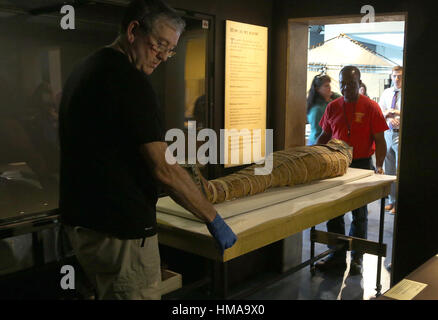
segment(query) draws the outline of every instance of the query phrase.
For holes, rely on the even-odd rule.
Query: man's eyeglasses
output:
[[[170,58],[173,57],[176,53],[176,52],[175,48],[171,49],[168,49],[168,45],[164,42],[157,39],[153,39],[157,42],[156,43],[150,42],[152,49],[157,52],[161,53],[165,53],[169,59]],[[156,38],[152,36],[151,36],[151,38]]]
[[[155,51],[159,53],[165,53],[167,56],[167,58],[170,58],[176,55],[176,52],[175,48],[171,49],[168,49],[168,44],[163,41],[161,41],[153,32],[151,33],[144,33],[149,35],[150,39],[154,39],[154,42],[150,41],[151,48]],[[146,15],[144,16],[138,20],[137,20],[143,32],[146,32],[147,29],[144,24],[143,21]]]

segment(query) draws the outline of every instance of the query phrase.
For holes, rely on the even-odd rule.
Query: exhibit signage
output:
[[[267,102],[267,61],[268,31],[267,27],[247,24],[226,20],[225,68],[225,125],[224,162],[225,167],[247,164],[259,161],[265,157],[265,142]]]

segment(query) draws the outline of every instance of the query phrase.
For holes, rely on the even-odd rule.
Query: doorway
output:
[[[306,144],[308,132],[306,128],[307,119],[306,104],[307,94],[314,76],[325,73],[331,77],[332,90],[339,93],[338,76],[340,69],[346,65],[356,65],[361,71],[362,79],[368,87],[368,96],[378,103],[384,90],[392,85],[391,78],[392,66],[403,65],[405,54],[406,14],[402,13],[397,14],[376,15],[374,24],[361,23],[362,16],[344,16],[290,19],[288,23],[286,109],[285,148],[293,146]],[[385,233],[391,235],[384,240],[388,245],[387,256],[384,263],[386,267],[390,264],[393,240],[394,216],[386,212]],[[373,261],[374,270],[364,274],[362,286],[364,299],[371,298],[375,279],[375,265]],[[368,239],[372,240],[377,233],[373,228],[377,228],[373,222],[373,211],[378,216],[379,204],[372,203],[368,206],[370,212],[369,216]],[[389,287],[390,281],[390,273],[383,268],[382,274],[386,274],[387,279],[382,279],[383,291]],[[358,51],[370,59],[366,64],[362,59],[355,61],[352,53]],[[398,39],[403,45],[387,44],[382,38],[384,33],[391,34],[388,43]],[[332,63],[345,52],[350,60]],[[331,50],[321,53],[318,58],[316,53],[322,50],[325,44]],[[341,50],[337,55],[334,51],[336,47],[335,42],[339,42]],[[345,288],[346,278],[342,281],[339,297]],[[348,213],[345,217],[348,232],[350,218]],[[304,248],[308,247],[306,241],[307,233],[304,233]],[[401,105],[401,113],[403,102],[403,86],[402,84]],[[327,224],[323,223],[318,227],[325,230]],[[397,148],[400,155],[401,140]],[[390,174],[398,175],[398,164],[397,170]],[[346,49],[346,44],[352,45],[350,49]],[[400,51],[394,55],[397,46]],[[372,280],[367,281],[368,273]],[[364,256],[364,271],[366,271],[365,260]],[[307,252],[303,252],[304,258]]]

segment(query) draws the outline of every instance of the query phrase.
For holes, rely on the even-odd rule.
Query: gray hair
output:
[[[172,25],[180,35],[184,31],[185,23],[176,10],[172,8],[164,2],[160,0],[132,0],[126,10],[120,26],[120,34],[125,34],[130,21],[138,21],[147,34],[153,32],[156,26],[157,22],[164,21]]]

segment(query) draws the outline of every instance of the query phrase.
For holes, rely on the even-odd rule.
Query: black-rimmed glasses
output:
[[[163,41],[159,39],[158,38],[154,33],[145,33],[154,41],[149,41],[152,49],[157,52],[163,54],[164,52],[167,56],[167,58],[170,58],[176,55],[176,51],[175,48],[170,49],[169,50],[167,41]],[[144,26],[141,21],[138,21],[141,28],[144,32],[146,30]]]

